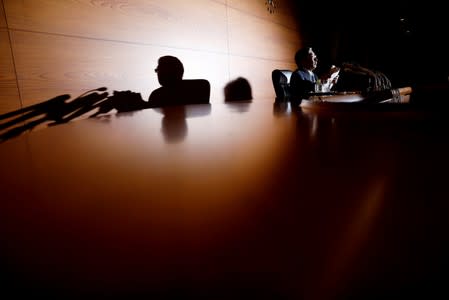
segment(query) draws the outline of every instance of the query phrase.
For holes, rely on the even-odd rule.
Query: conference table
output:
[[[310,105],[303,107],[287,102],[276,103],[269,98],[238,102],[189,105],[109,114],[28,131],[0,143],[0,259],[2,294],[12,293],[17,297],[27,295],[73,299],[92,297],[98,299],[167,299],[191,297],[198,299],[374,299],[412,296],[424,298],[447,297],[449,257],[449,200],[448,193],[449,141],[443,112],[436,110],[418,110],[408,105],[328,106]]]

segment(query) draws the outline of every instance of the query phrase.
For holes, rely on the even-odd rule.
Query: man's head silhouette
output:
[[[158,65],[155,71],[157,74],[159,82],[161,86],[169,86],[173,84],[182,80],[184,69],[182,62],[177,58],[173,56],[161,56],[158,61]]]

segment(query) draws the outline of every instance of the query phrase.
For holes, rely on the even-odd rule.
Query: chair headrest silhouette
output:
[[[153,91],[149,98],[149,107],[158,107],[174,105],[199,104],[205,104],[210,103],[210,93],[211,87],[209,81],[205,79],[186,79],[169,86],[163,86]]]
[[[185,102],[189,104],[206,104],[210,102],[210,89],[211,89],[209,81],[205,79],[183,79],[181,86],[181,93],[183,93],[185,98]]]
[[[276,96],[276,101],[289,100],[287,99],[291,96],[290,87],[290,79],[292,74],[292,70],[280,69],[276,69],[272,71],[272,81]]]

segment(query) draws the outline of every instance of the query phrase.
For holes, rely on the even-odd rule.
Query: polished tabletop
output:
[[[273,103],[273,99],[255,99],[251,102],[221,103],[144,110],[101,116],[33,130],[0,143],[0,263],[3,289],[19,295],[27,293],[64,299],[85,297],[130,299],[142,295],[152,299],[193,298],[208,299],[378,299],[390,296],[402,296],[448,294],[449,240],[449,201],[447,183],[449,140],[443,114],[437,111],[418,111],[405,106],[375,106],[382,109],[314,106],[302,107],[288,103]]]

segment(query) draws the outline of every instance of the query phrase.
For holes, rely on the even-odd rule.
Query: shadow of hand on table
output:
[[[69,122],[75,119],[83,117],[94,117],[103,114],[109,113],[115,109],[118,112],[127,112],[147,108],[147,103],[142,98],[140,94],[129,91],[113,91],[113,95],[109,95],[105,86],[100,88],[87,91],[72,100],[68,101],[71,96],[67,94],[60,95],[46,101],[20,109],[0,115],[0,143],[17,136],[40,125],[52,126]],[[89,116],[92,111],[96,112]]]

